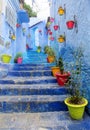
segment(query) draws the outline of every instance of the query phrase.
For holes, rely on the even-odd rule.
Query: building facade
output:
[[[90,1],[88,0],[87,1],[83,0],[77,0],[73,1],[65,0],[49,0],[50,4],[51,12],[51,18],[54,18],[54,21],[51,23],[49,28],[51,29],[52,35],[54,38],[54,40],[49,42],[51,43],[50,44],[56,53],[57,56],[61,55],[62,52],[62,56],[64,59],[68,59],[68,61],[72,60],[72,58],[70,54],[70,47],[74,48],[73,49],[78,46],[82,46],[82,47],[84,51],[84,62],[83,67],[84,65],[83,72],[83,78],[86,78],[84,79],[83,80],[83,87],[86,93],[86,96],[88,100],[90,101],[90,73],[89,75],[90,67],[90,55],[89,57],[90,49],[90,12]],[[70,21],[74,21],[74,25],[73,28],[69,27],[70,26],[66,23]],[[60,36],[64,36],[64,40],[63,42],[59,42],[60,38],[58,41],[58,39]],[[88,107],[88,110],[90,114],[90,103],[89,101]],[[55,25],[58,25],[58,29],[56,31],[54,28]]]

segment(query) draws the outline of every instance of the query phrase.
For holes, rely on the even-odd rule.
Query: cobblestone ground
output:
[[[90,117],[86,114],[85,114],[83,119],[79,121],[73,120],[70,118],[68,112],[47,112],[43,113],[21,113],[5,114],[0,114],[0,130],[90,130]]]

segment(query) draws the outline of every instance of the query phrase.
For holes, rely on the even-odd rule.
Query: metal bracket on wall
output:
[[[65,41],[64,42],[66,47],[66,35],[64,31],[64,39]]]
[[[66,4],[64,4],[64,17],[66,20]]]
[[[74,15],[74,19],[75,25],[76,33],[78,33],[78,26],[77,22],[76,15]]]

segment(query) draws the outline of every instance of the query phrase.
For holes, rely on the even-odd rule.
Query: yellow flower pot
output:
[[[16,38],[16,36],[14,34],[12,37],[12,40],[15,40]]]
[[[59,15],[63,15],[64,13],[64,9],[61,7],[59,7],[58,12]]]
[[[60,73],[60,68],[58,67],[53,67],[51,68],[53,76],[56,77],[56,73]]]
[[[88,103],[88,102],[85,98],[81,99],[85,102],[83,104],[79,105],[69,103],[70,97],[68,98],[66,98],[65,101],[64,101],[68,108],[70,116],[71,116],[71,118],[78,120],[82,119],[84,112],[85,107]]]
[[[63,43],[65,41],[65,37],[61,35],[58,39],[58,42]]]
[[[4,53],[1,57],[2,62],[5,63],[9,63],[12,57],[9,55],[5,54]]]

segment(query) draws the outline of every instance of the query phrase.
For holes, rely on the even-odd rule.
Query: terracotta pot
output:
[[[56,74],[58,85],[63,86],[65,86],[65,82],[66,84],[68,80],[68,78],[70,75],[70,73],[68,72],[66,73],[62,73],[64,74],[58,73]]]
[[[54,77],[56,77],[56,73],[60,73],[60,68],[55,66],[56,67],[52,67],[51,70]]]
[[[55,25],[54,28],[55,31],[58,30],[59,26],[57,25]]]
[[[73,29],[75,22],[73,21],[69,21],[67,22],[66,23],[68,29]]]

